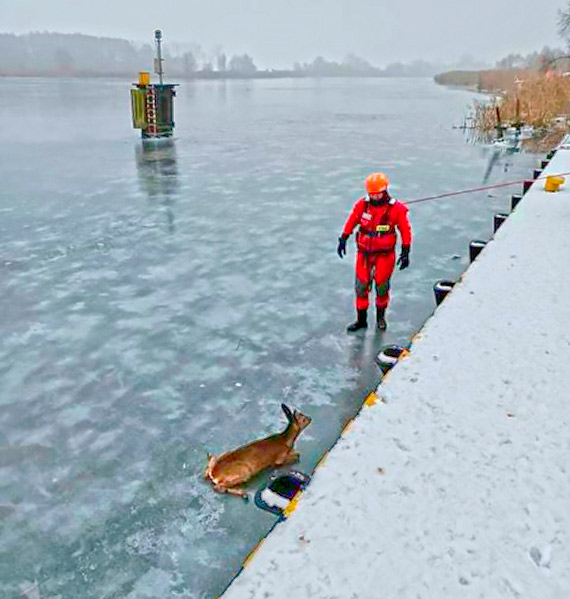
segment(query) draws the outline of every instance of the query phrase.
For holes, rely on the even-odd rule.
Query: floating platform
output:
[[[287,520],[276,525],[223,595],[223,599],[349,599],[394,598],[410,599],[501,598],[561,599],[570,597],[570,300],[570,180],[555,193],[545,191],[543,178],[535,181],[412,342],[409,355],[393,367],[313,475],[313,479]],[[570,150],[561,146],[540,177],[570,172]]]
[[[173,105],[173,100],[175,96],[175,84],[149,84],[138,82],[131,91],[131,103],[133,122],[133,127],[140,129],[143,140],[148,141],[172,137],[174,128]]]
[[[163,61],[161,48],[162,38],[162,31],[157,29],[155,33],[157,56],[154,61],[155,71],[159,77],[159,84],[151,83],[151,77],[150,72],[144,71],[139,72],[139,82],[133,84],[131,91],[131,107],[133,128],[141,130],[142,140],[149,141],[172,137],[174,128],[174,99],[176,95],[175,88],[178,84],[163,84]]]

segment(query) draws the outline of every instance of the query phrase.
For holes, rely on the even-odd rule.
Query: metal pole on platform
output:
[[[163,83],[163,61],[161,53],[161,49],[162,33],[158,28],[155,32],[155,39],[157,47],[157,57],[156,61],[155,70],[159,77],[159,82],[161,86]]]

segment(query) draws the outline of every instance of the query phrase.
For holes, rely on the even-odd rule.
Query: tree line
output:
[[[122,39],[75,34],[37,32],[20,35],[0,33],[0,76],[110,76],[133,77],[138,71],[151,70],[154,54],[154,46],[150,44],[138,44]],[[420,60],[409,63],[392,63],[382,70],[363,59],[351,54],[341,61],[331,61],[319,56],[307,63],[295,63],[290,70],[259,70],[250,54],[227,55],[220,47],[208,53],[204,52],[198,44],[188,44],[164,43],[163,56],[165,60],[165,74],[172,78],[274,77],[285,76],[295,77],[404,76],[432,76],[445,67]]]
[[[519,53],[512,53],[496,62],[496,69],[519,69],[544,70],[549,65],[566,56],[567,52],[559,48],[552,48],[545,46],[542,50],[523,55]]]
[[[0,34],[0,75],[44,75],[55,76],[122,75],[131,76],[141,70],[150,70],[153,63],[154,47],[150,44],[137,44],[123,39],[100,37],[78,34],[67,34],[40,32],[21,35]],[[168,72],[177,76],[190,76],[201,71],[208,72],[215,70],[246,74],[254,73],[257,69],[251,57],[247,55],[237,55],[229,58],[222,52],[218,52],[215,63],[205,58],[197,46],[194,50],[179,51],[175,44],[172,52],[165,43],[163,55]]]

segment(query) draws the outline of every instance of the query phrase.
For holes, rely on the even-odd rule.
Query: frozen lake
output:
[[[393,193],[404,200],[480,185],[490,157],[486,150],[469,144],[452,125],[461,123],[474,94],[438,87],[428,79],[238,81],[183,83],[176,98],[176,142],[144,149],[130,122],[129,81],[0,79],[0,109],[5,118],[0,134],[0,268],[2,273],[0,367],[0,595],[11,599],[35,583],[41,598],[77,599],[210,598],[224,590],[250,550],[274,523],[274,517],[239,499],[215,494],[201,478],[207,452],[217,453],[283,428],[282,401],[310,415],[314,421],[299,439],[300,468],[309,473],[380,378],[373,360],[381,344],[406,342],[434,310],[432,286],[438,278],[454,278],[468,266],[468,240],[490,237],[494,212],[508,210],[510,193],[519,193],[520,186],[416,205],[410,210],[415,237],[409,270],[394,274],[388,332],[346,336],[345,325],[353,319],[353,241],[343,262],[336,255],[336,241],[351,205],[361,193],[362,180],[370,171],[385,170],[391,175]],[[528,177],[537,157],[517,155],[495,165],[490,182]]]

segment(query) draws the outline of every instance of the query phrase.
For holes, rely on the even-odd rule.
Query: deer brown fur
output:
[[[289,422],[285,430],[281,432],[253,442],[218,456],[208,455],[208,463],[204,472],[205,478],[212,482],[216,491],[240,496],[247,500],[247,492],[242,488],[237,488],[265,469],[271,467],[276,467],[297,462],[299,458],[299,454],[293,451],[293,446],[298,436],[311,422],[311,418],[297,411],[291,412],[290,408],[283,404],[282,408]]]

